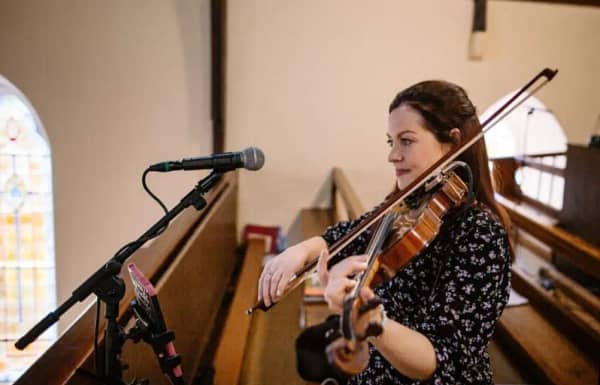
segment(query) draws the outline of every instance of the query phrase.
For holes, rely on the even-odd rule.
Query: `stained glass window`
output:
[[[49,144],[39,118],[24,95],[5,79],[0,76],[0,339],[0,382],[11,383],[56,339],[56,327],[50,329],[22,352],[13,347],[15,341],[56,306],[55,271],[51,165]]]

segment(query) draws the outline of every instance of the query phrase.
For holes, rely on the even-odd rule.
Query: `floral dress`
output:
[[[435,348],[437,367],[432,377],[425,381],[413,380],[401,374],[372,346],[369,364],[366,370],[350,379],[349,384],[453,384],[493,384],[487,347],[498,320],[509,297],[511,253],[506,230],[486,206],[474,203],[453,219],[446,221],[435,240],[393,278],[375,289],[375,294],[381,297],[388,317],[426,336]],[[327,229],[323,237],[330,246],[359,223],[364,216],[356,220],[341,222]],[[346,256],[364,254],[371,233],[367,230],[341,252]]]

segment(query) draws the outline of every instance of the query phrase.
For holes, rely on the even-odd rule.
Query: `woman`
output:
[[[370,339],[371,356],[366,370],[349,380],[352,384],[493,384],[487,349],[487,345],[509,296],[511,251],[505,228],[508,224],[504,214],[494,201],[485,146],[483,138],[458,158],[471,166],[473,172],[475,200],[459,214],[446,219],[436,239],[392,279],[372,291],[366,289],[361,295],[366,299],[376,295],[382,299],[386,318],[381,336]],[[417,84],[399,93],[390,105],[387,137],[391,148],[388,159],[394,169],[398,188],[402,189],[462,140],[481,130],[475,108],[462,88],[444,81],[425,81]],[[340,313],[345,294],[356,284],[350,277],[366,268],[365,249],[371,234],[367,230],[341,252],[348,257],[326,271],[327,248],[359,223],[361,219],[339,223],[331,227],[320,237],[314,237],[289,248],[265,266],[259,282],[258,297],[268,305],[277,301],[295,271],[319,255],[319,275],[325,287],[324,294],[331,311]]]

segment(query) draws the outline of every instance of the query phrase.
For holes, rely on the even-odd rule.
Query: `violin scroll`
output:
[[[369,349],[367,341],[368,337],[378,337],[383,331],[383,321],[385,318],[382,302],[379,297],[373,297],[360,306],[357,311],[352,311],[358,302],[354,301],[350,298],[344,303],[344,316],[340,318],[340,329],[344,335],[338,338],[328,345],[326,352],[329,363],[346,374],[355,375],[363,371],[367,367],[369,360]]]

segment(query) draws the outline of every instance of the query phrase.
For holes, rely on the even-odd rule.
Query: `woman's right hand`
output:
[[[341,314],[343,310],[343,304],[346,296],[355,286],[357,282],[353,277],[358,273],[364,272],[367,267],[367,255],[360,255],[348,257],[331,267],[331,269],[327,271],[327,264],[328,256],[326,252],[322,252],[320,256],[318,264],[318,272],[321,283],[324,288],[324,297],[328,305],[330,311],[336,314]]]
[[[273,303],[278,301],[295,273],[301,269],[309,260],[312,252],[309,241],[306,241],[290,247],[266,263],[258,282],[258,301],[263,301],[266,306],[270,306]]]

